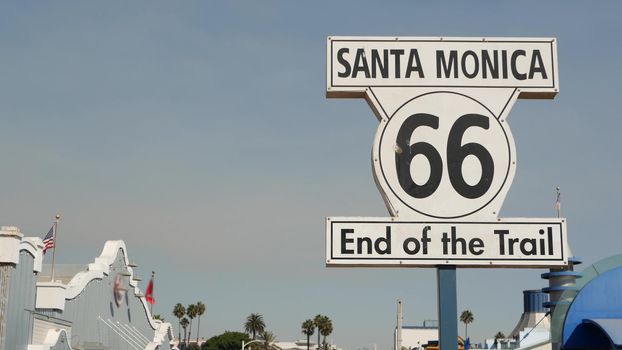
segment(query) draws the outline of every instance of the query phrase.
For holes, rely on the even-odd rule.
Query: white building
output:
[[[69,350],[74,349],[97,350],[174,350],[171,325],[153,318],[145,297],[138,287],[139,278],[134,275],[133,264],[129,263],[126,246],[123,241],[107,241],[100,255],[76,272],[69,275],[56,274],[54,280],[43,276],[43,243],[40,237],[24,237],[17,227],[0,227],[0,350]]]
[[[272,344],[282,350],[307,350],[307,342],[304,338],[303,340],[276,342]],[[315,342],[311,340],[309,342],[309,350],[317,350],[318,348]],[[337,347],[333,344],[329,344],[332,350],[343,350]]]
[[[419,350],[423,349],[423,345],[427,345],[429,341],[437,341],[439,338],[438,322],[428,320],[423,322],[423,326],[403,326],[401,334],[402,338],[401,347],[414,350]],[[397,328],[395,336],[397,338]]]
[[[305,340],[297,340],[295,341],[290,341],[292,342],[284,341],[280,342],[276,342],[273,344],[279,348],[279,349],[284,350],[307,350],[307,341]],[[318,349],[316,345],[313,341],[309,341],[309,349],[313,350]]]

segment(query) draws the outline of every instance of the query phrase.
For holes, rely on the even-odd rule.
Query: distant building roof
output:
[[[436,326],[403,326],[402,329],[438,329],[438,327]]]

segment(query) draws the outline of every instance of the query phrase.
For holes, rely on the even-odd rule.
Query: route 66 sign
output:
[[[523,39],[491,38],[455,38],[329,37],[327,45],[327,96],[340,98],[361,97],[367,100],[380,122],[372,149],[372,161],[374,178],[391,215],[395,217],[434,220],[495,220],[513,179],[516,167],[516,155],[514,141],[507,122],[509,112],[517,98],[553,98],[558,92],[556,41],[551,38]]]

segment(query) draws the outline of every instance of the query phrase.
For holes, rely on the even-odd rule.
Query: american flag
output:
[[[52,226],[49,231],[43,239],[43,244],[44,246],[43,251],[44,255],[48,249],[53,248],[54,248],[54,226]]]

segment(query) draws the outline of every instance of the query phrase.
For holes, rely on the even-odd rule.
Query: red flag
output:
[[[146,300],[149,304],[155,304],[155,301],[153,293],[153,278],[155,273],[153,272],[152,271],[152,276],[147,287],[145,296]]]

